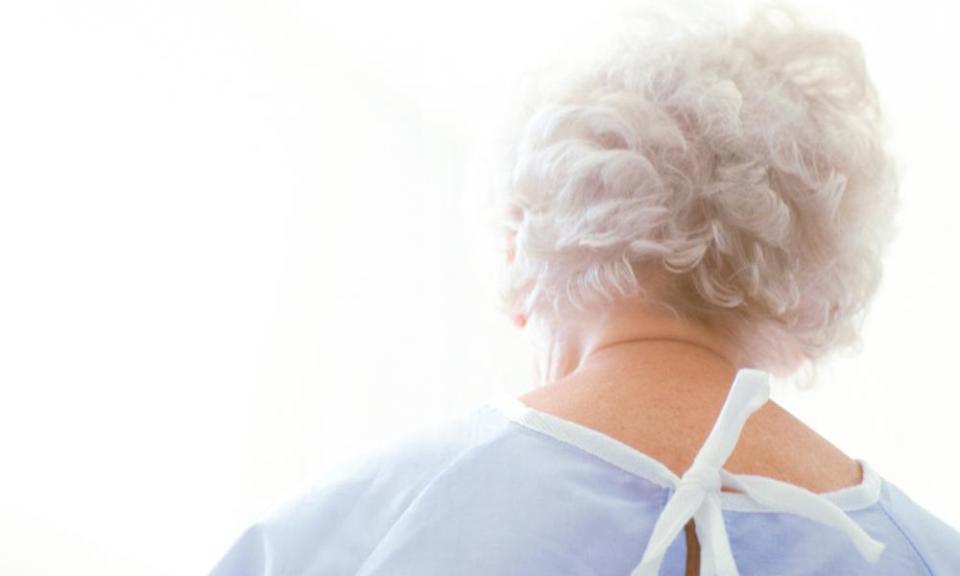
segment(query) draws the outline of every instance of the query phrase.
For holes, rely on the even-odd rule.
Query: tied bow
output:
[[[690,519],[694,518],[697,536],[702,549],[700,576],[739,576],[724,522],[720,500],[721,487],[729,487],[739,490],[758,503],[772,510],[796,514],[842,530],[852,541],[862,556],[869,562],[876,562],[886,545],[873,538],[834,503],[817,494],[792,484],[761,476],[730,473],[722,467],[732,452],[746,419],[767,401],[769,394],[768,373],[745,367],[738,372],[728,397],[711,432],[690,468],[683,475],[655,525],[640,564],[631,572],[631,576],[657,576],[667,549]]]

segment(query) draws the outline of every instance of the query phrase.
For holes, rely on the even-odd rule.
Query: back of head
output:
[[[893,218],[898,202],[897,169],[885,146],[885,125],[859,42],[842,32],[815,25],[787,5],[766,3],[741,18],[702,11],[700,3],[664,12],[649,8],[628,21],[609,49],[564,74],[521,108],[509,128],[491,197],[497,234],[509,259],[500,280],[501,310],[510,315],[559,315],[602,305],[616,298],[645,298],[738,342],[741,364],[784,374],[801,358],[813,362],[860,343],[861,322],[881,279],[883,253],[895,233]]]

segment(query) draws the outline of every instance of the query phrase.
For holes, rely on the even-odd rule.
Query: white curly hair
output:
[[[634,27],[584,68],[573,69],[533,101],[520,103],[494,184],[495,229],[509,258],[499,285],[500,310],[509,316],[543,314],[560,319],[567,309],[588,310],[617,298],[642,297],[738,342],[739,363],[780,373],[798,357],[814,362],[842,349],[861,346],[861,321],[881,279],[883,253],[897,231],[892,220],[898,206],[899,172],[885,145],[887,129],[859,42],[841,31],[814,25],[787,4],[766,2],[740,20],[643,13],[644,32]]]

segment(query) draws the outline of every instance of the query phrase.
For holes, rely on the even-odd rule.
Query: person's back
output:
[[[213,571],[213,576],[303,575],[308,576],[383,576],[390,575],[531,576],[535,575],[628,576],[641,563],[657,522],[680,481],[664,464],[600,432],[532,408],[513,396],[499,395],[462,417],[402,440],[354,465],[248,530]],[[915,503],[864,461],[863,478],[856,484],[821,495],[883,546],[874,562],[866,560],[842,530],[800,515],[773,510],[740,493],[722,492],[719,499],[729,545],[739,574],[941,575],[955,573],[960,565],[960,534]],[[677,576],[698,575],[702,560],[693,550],[696,541],[689,532],[671,539],[655,574]]]
[[[850,457],[771,400],[765,402],[747,419],[724,469],[735,474],[757,475],[786,482],[835,501],[884,546],[884,562],[869,566],[837,529],[806,522],[802,517],[785,529],[783,514],[750,506],[740,511],[735,498],[727,497],[724,520],[728,530],[736,530],[741,537],[732,543],[736,563],[743,573],[810,574],[908,574],[949,573],[948,566],[960,570],[960,533],[919,506],[864,461]],[[613,451],[663,470],[654,476],[680,478],[690,469],[731,388],[706,385],[712,379],[697,373],[708,364],[709,349],[691,349],[676,341],[644,341],[643,346],[661,363],[674,352],[686,361],[666,363],[671,369],[659,371],[635,358],[629,387],[613,384],[625,375],[607,375],[600,369],[536,389],[518,399],[501,396],[495,404],[512,420],[602,455],[615,444]],[[686,527],[685,559],[687,574],[698,574],[700,551],[693,520]],[[839,543],[833,553],[824,553],[824,540]],[[761,562],[773,554],[769,567]],[[722,492],[738,493],[724,486]]]

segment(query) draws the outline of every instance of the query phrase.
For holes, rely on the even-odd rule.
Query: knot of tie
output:
[[[719,469],[715,467],[696,462],[684,473],[679,482],[680,486],[689,485],[696,486],[707,493],[716,492],[720,492],[722,484]]]

